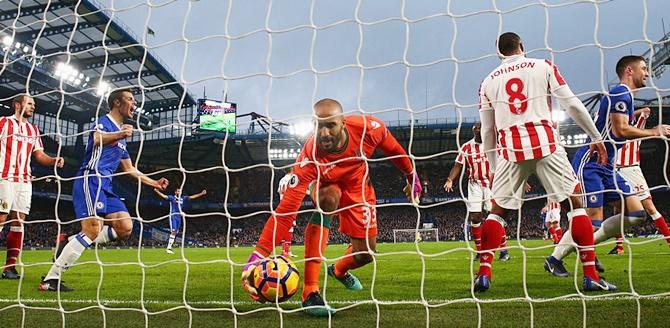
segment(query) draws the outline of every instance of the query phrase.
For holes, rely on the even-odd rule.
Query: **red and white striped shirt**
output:
[[[21,122],[14,116],[0,117],[0,179],[14,181],[12,182],[30,183],[32,179],[30,163],[33,151],[43,150],[43,146],[37,126],[27,122]]]
[[[641,140],[634,140],[626,142],[619,150],[618,149],[616,163],[617,167],[625,167],[632,166],[640,164],[640,148]],[[645,127],[648,116],[649,115],[645,113],[640,115],[635,125],[635,127],[642,129]]]
[[[515,162],[542,158],[556,151],[560,144],[560,139],[552,118],[551,109],[551,92],[567,85],[557,67],[547,60],[527,58],[522,55],[506,57],[500,66],[491,72],[483,81],[479,89],[480,105],[480,111],[495,110],[495,124],[498,130],[498,146],[500,155],[507,160]]]
[[[483,147],[481,143],[476,143],[474,138],[463,145],[460,150],[458,157],[456,158],[456,162],[465,165],[466,161],[469,172],[469,180],[474,181],[485,187],[490,187],[489,174],[490,176],[490,165],[483,151]]]

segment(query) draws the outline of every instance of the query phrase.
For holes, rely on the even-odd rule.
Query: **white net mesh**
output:
[[[535,219],[544,196],[540,187],[531,191],[519,217],[508,220],[512,261],[496,264],[496,282],[489,294],[472,293],[474,245],[464,243],[465,192],[445,193],[442,186],[460,146],[470,138],[470,125],[478,119],[477,90],[482,78],[498,64],[494,41],[501,32],[512,30],[522,35],[530,57],[550,59],[559,66],[575,94],[586,100],[608,91],[615,63],[621,55],[648,53],[653,74],[636,105],[653,107],[649,127],[664,122],[669,83],[662,73],[669,54],[662,17],[670,9],[666,1],[389,1],[96,1],[0,0],[1,55],[0,88],[5,114],[13,114],[10,99],[23,91],[35,96],[37,109],[31,121],[40,128],[47,153],[66,157],[65,169],[36,168],[33,183],[33,208],[25,225],[24,250],[18,258],[19,281],[2,281],[0,308],[3,318],[21,326],[146,326],[164,324],[188,326],[253,325],[306,326],[315,324],[302,314],[299,295],[280,305],[257,305],[243,292],[239,279],[242,266],[265,221],[278,202],[277,185],[309,134],[312,104],[325,96],[339,100],[348,114],[369,114],[383,119],[411,157],[424,184],[422,205],[410,205],[402,197],[403,178],[383,155],[367,160],[380,203],[375,206],[380,226],[378,250],[371,264],[354,271],[364,284],[364,292],[350,293],[325,273],[326,266],[342,258],[348,239],[333,227],[320,276],[321,292],[338,313],[319,325],[358,324],[369,326],[520,325],[649,325],[662,320],[670,288],[652,268],[663,268],[667,249],[649,224],[633,232],[652,236],[648,239],[625,238],[627,256],[608,260],[608,279],[619,282],[620,294],[582,294],[578,258],[565,261],[574,277],[557,281],[542,271],[542,261],[554,247],[545,241],[527,240],[541,236],[541,221]],[[167,203],[119,172],[114,174],[114,189],[129,209],[134,228],[129,240],[89,249],[63,276],[74,293],[39,293],[35,288],[49,268],[54,238],[78,233],[81,220],[73,220],[71,189],[83,156],[90,120],[106,113],[107,104],[102,95],[125,86],[134,86],[140,112],[127,144],[133,164],[155,180],[164,176],[171,180],[170,194],[177,185],[189,196],[207,188],[207,195],[180,211],[185,217],[174,244],[175,255],[164,254],[170,233]],[[238,115],[255,112],[250,121],[238,117],[237,135],[194,133],[195,98],[206,97],[237,102]],[[668,197],[668,150],[665,140],[652,138],[644,143],[641,166],[660,202]],[[306,197],[293,238],[295,261],[302,274],[304,229],[309,216],[316,211]],[[570,125],[560,128],[569,151],[586,142],[580,130]],[[416,228],[428,220],[438,229],[420,230],[422,239],[448,240],[453,242],[416,243]],[[396,232],[409,231],[411,243],[392,245]],[[657,204],[660,214],[667,214],[667,204]]]

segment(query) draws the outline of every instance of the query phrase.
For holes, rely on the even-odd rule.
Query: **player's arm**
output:
[[[443,187],[446,192],[452,192],[453,190],[453,183],[456,178],[460,173],[462,169],[463,165],[462,163],[457,160],[459,159],[457,159],[448,176],[445,182]],[[462,154],[459,154],[458,158],[462,158]]]
[[[94,146],[106,145],[125,138],[132,136],[133,130],[132,126],[127,124],[123,124],[120,131],[112,132],[101,132],[97,131],[93,132],[93,140]]]
[[[627,114],[612,111],[609,115],[612,128],[612,132],[616,137],[628,139],[628,140],[633,139],[648,137],[661,136],[665,135],[666,136],[670,135],[670,126],[661,124],[654,128],[646,129],[641,129],[629,124],[629,118]]]
[[[207,193],[206,189],[203,189],[201,192],[193,195],[188,196],[188,200],[194,200],[202,197],[206,195]]]
[[[648,107],[643,107],[645,108],[641,108],[634,111],[634,116],[637,120],[641,116],[647,118],[648,118],[651,112],[650,108]]]
[[[557,67],[548,61],[549,67],[549,84],[552,95],[557,99],[559,103],[566,111],[566,112],[581,129],[589,136],[593,143],[590,146],[591,152],[598,154],[598,163],[604,165],[607,160],[607,152],[599,132],[595,124],[588,111],[580,100],[573,93],[561,75]]]
[[[129,158],[125,158],[120,161],[120,167],[122,171],[128,173],[132,178],[139,179],[142,184],[152,187],[156,189],[163,190],[168,186],[169,182],[166,178],[160,178],[159,180],[155,180],[147,176],[134,167],[131,160]]]
[[[63,157],[54,157],[50,156],[40,149],[33,152],[33,157],[35,161],[36,162],[40,165],[45,166],[56,166],[61,169],[64,165],[64,161]]]
[[[415,203],[418,203],[420,199],[422,188],[420,180],[405,150],[404,149],[381,121],[374,119],[381,125],[369,132],[374,140],[376,141],[377,147],[385,156],[390,157],[390,161],[400,170],[407,180],[407,184],[403,191],[404,191],[409,200]]]
[[[253,277],[252,273],[255,267],[264,257],[268,256],[286,234],[293,226],[296,216],[309,185],[317,176],[316,166],[312,163],[303,162],[304,155],[300,154],[292,171],[295,176],[295,184],[289,185],[284,194],[274,214],[269,217],[262,231],[254,252],[252,252],[243,268],[241,280],[244,288],[253,299],[264,303],[264,300],[258,293],[253,283]]]
[[[153,189],[156,194],[161,198],[165,200],[169,199],[168,198],[168,196],[162,193],[159,189],[155,188]]]

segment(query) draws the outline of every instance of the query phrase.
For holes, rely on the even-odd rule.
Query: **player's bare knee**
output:
[[[114,224],[112,226],[117,235],[117,239],[121,240],[125,240],[129,238],[132,233],[132,223],[128,224],[124,222],[118,222],[120,223]]]
[[[318,189],[318,198],[319,206],[323,211],[330,212],[334,212],[338,208],[341,195],[341,192],[338,186],[332,185]]]
[[[563,211],[569,212],[575,209],[582,208],[583,208],[583,205],[581,196],[572,195],[560,203]]]
[[[96,219],[87,219],[89,220],[84,220],[81,225],[82,229],[82,233],[92,240],[96,239],[101,228],[101,223]]]

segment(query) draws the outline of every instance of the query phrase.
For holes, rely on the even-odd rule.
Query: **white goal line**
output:
[[[546,298],[519,298],[490,300],[486,299],[426,299],[425,302],[417,299],[411,300],[333,300],[327,301],[328,304],[341,305],[358,305],[369,304],[392,305],[423,305],[431,307],[436,307],[458,303],[528,303],[569,302],[586,301],[590,302],[599,301],[611,301],[634,300],[642,299],[647,300],[666,300],[670,299],[670,294],[652,295],[640,295],[636,296],[630,295],[611,295],[578,297],[573,295],[568,297]],[[92,304],[113,305],[166,305],[170,306],[201,305],[262,305],[254,301],[238,301],[234,302],[226,301],[190,301],[186,302],[151,300],[140,301],[109,299],[101,299],[100,301],[93,299],[41,299],[27,298],[21,300],[21,304],[14,304],[0,309],[0,314],[1,311],[11,307],[31,307],[27,303],[45,303],[54,304],[58,303],[67,304]],[[17,299],[0,298],[0,304],[7,303],[16,303]],[[280,304],[295,305],[300,305],[301,301],[288,301]],[[112,310],[120,310],[123,308],[115,308]]]

